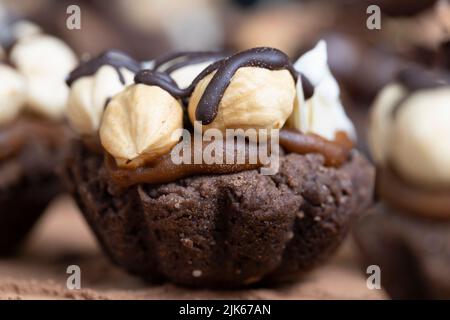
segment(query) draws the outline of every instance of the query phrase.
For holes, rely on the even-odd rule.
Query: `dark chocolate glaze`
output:
[[[188,98],[192,93],[199,81],[212,72],[217,69],[218,64],[222,61],[216,61],[210,65],[198,75],[188,87],[183,89],[178,87],[175,81],[170,77],[169,73],[146,69],[140,71],[136,73],[135,78],[135,83],[138,83],[148,85],[154,85],[159,86],[170,93],[173,96],[178,99]]]
[[[450,40],[441,45],[440,48],[441,61],[445,69],[450,70]]]
[[[446,73],[442,72],[435,72],[423,69],[419,67],[413,67],[408,69],[403,70],[397,75],[397,80],[411,92],[425,89],[429,89],[444,86],[450,86],[450,75]]]
[[[190,93],[185,89],[180,89],[174,80],[166,73],[153,70],[142,70],[137,72],[133,81],[137,84],[141,84],[158,86],[168,92],[173,96],[177,98],[183,98]]]
[[[289,61],[287,55],[277,49],[262,47],[264,48],[256,48],[241,52],[224,59],[214,62],[202,71],[186,89],[180,89],[170,77],[164,77],[162,73],[157,71],[143,70],[137,73],[135,78],[135,82],[149,85],[157,85],[161,87],[177,98],[185,98],[191,95],[199,81],[212,72],[216,71],[201,98],[197,107],[196,114],[196,119],[206,124],[212,123],[217,114],[219,104],[232,78],[238,69],[242,67],[256,67],[265,68],[271,70],[277,70],[284,69],[288,70],[296,81],[299,75],[302,77],[302,84],[306,100],[313,96],[314,88],[307,78],[297,72]],[[170,67],[163,73],[167,74],[176,69],[192,63],[199,63],[200,60],[194,60],[197,58],[212,60],[212,53],[194,53],[191,54],[185,53],[174,54],[156,61],[154,68],[156,70],[168,61],[172,61],[181,57],[182,61]]]
[[[105,65],[110,65],[116,70],[120,80],[124,85],[125,80],[119,68],[125,68],[129,70],[134,73],[137,73],[140,69],[140,63],[132,58],[128,55],[118,50],[107,50],[96,57],[86,62],[81,64],[69,74],[66,80],[67,85],[71,86],[73,82],[80,78],[84,76],[88,76],[92,75],[96,73],[98,69]]]
[[[408,100],[413,93],[417,91],[422,90],[437,88],[441,87],[450,86],[450,74],[444,72],[440,72],[428,70],[416,66],[403,70],[397,75],[397,81],[407,89],[408,94],[397,102],[392,110],[392,116],[395,118],[399,110],[404,103],[404,102]]]
[[[307,100],[311,98],[313,96],[315,88],[314,87],[307,77],[300,73],[299,74],[300,78],[301,77],[302,88],[304,95],[305,100]]]
[[[209,124],[213,121],[217,114],[219,104],[232,78],[238,69],[244,67],[254,67],[265,68],[271,70],[287,69],[291,74],[296,82],[298,75],[291,64],[287,55],[281,51],[273,48],[262,47],[248,50],[238,53],[223,60],[218,63],[213,65],[217,70],[205,90],[198,104],[196,111],[196,120],[200,121],[204,124]],[[203,70],[209,73],[211,68]]]
[[[187,51],[183,51],[181,52],[177,52],[164,55],[155,59],[153,69],[159,71],[169,74],[178,69],[191,65],[205,62],[209,61],[213,62],[224,59],[228,56],[225,52],[215,51],[195,51],[191,52]],[[165,68],[164,67],[165,65],[169,65]]]

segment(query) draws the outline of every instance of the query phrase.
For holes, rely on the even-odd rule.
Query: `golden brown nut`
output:
[[[424,90],[414,94],[406,101],[404,106],[398,111],[392,133],[390,156],[396,169],[406,178],[416,184],[434,187],[450,187],[450,87],[432,90]]]
[[[450,186],[450,145],[448,137],[450,136],[450,110],[449,106],[450,96],[450,87],[444,87],[420,90],[410,93],[399,83],[394,83],[383,89],[373,105],[369,134],[369,145],[375,161],[382,166],[391,165],[407,182],[424,187],[438,188]]]
[[[228,128],[238,128],[245,129],[249,128],[260,129],[278,129],[282,127],[293,110],[294,100],[296,93],[294,80],[288,70],[276,70],[274,71],[262,68],[250,67],[243,67],[238,70],[233,77],[220,102],[217,115],[211,124],[203,126],[205,129],[212,128],[216,128],[223,131]],[[214,73],[211,73],[198,83],[190,99],[188,110],[190,119],[193,123],[196,120],[195,113],[198,103],[204,92]]]
[[[169,152],[179,140],[181,136],[182,121],[183,113],[180,103],[166,91],[156,86],[149,86],[141,84],[137,84],[128,87],[113,98],[108,105],[103,117],[100,127],[100,138],[104,149],[114,157],[118,166],[133,168],[143,165]]]

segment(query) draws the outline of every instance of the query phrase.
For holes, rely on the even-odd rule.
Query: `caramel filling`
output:
[[[15,121],[0,128],[0,160],[8,158],[13,156],[20,152],[21,148],[32,138],[45,139],[51,146],[56,146],[60,145],[65,135],[64,130],[61,125],[44,119],[39,119],[33,116],[24,115]]]
[[[287,151],[300,154],[315,153],[322,154],[325,158],[325,165],[338,167],[346,161],[353,147],[353,143],[344,132],[338,132],[334,141],[330,141],[314,134],[303,134],[294,129],[282,129],[280,133],[279,141],[281,146]]]
[[[409,184],[404,181],[390,168],[383,168],[378,170],[377,183],[377,190],[380,196],[388,203],[397,208],[406,212],[421,216],[425,216],[431,218],[446,219],[450,218],[450,189],[442,190],[433,190],[423,189]]]
[[[249,163],[248,150],[250,149],[247,144],[245,156],[245,163],[241,164],[188,164],[184,163],[180,164],[176,164],[172,161],[170,153],[166,154],[147,166],[134,169],[124,169],[117,167],[115,161],[112,156],[108,155],[105,158],[105,167],[110,178],[113,182],[121,187],[127,187],[137,184],[159,184],[172,182],[189,176],[209,174],[227,174],[256,169],[265,165],[258,160],[256,164]],[[300,154],[315,153],[321,153],[325,158],[325,165],[332,166],[339,166],[345,162],[348,158],[353,146],[352,142],[345,133],[338,133],[335,141],[328,141],[316,135],[306,135],[294,130],[284,129],[280,131],[280,144],[286,151]],[[234,160],[239,152],[237,144],[232,151],[223,147],[223,159],[227,159],[227,152]],[[194,156],[195,148],[191,147],[191,160]],[[209,144],[203,143],[203,149]]]
[[[189,163],[175,164],[172,160],[170,153],[164,155],[147,166],[134,169],[123,169],[118,167],[113,157],[108,154],[105,158],[105,165],[109,176],[113,182],[121,187],[128,187],[132,185],[144,183],[155,184],[169,183],[189,176],[208,174],[227,174],[260,168],[264,165],[259,160],[253,164],[249,163],[248,145],[246,146],[245,159],[245,163],[239,164],[204,164],[206,163],[199,164]],[[222,149],[224,159],[228,157],[235,159],[239,151],[236,144],[232,151],[225,148]],[[194,145],[191,148],[191,159],[193,159],[195,150]],[[201,152],[207,147],[209,143],[203,143]]]

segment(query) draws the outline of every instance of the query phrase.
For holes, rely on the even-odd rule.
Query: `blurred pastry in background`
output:
[[[406,7],[387,1],[378,1],[382,11],[381,30],[369,30],[366,26],[367,15],[366,10],[369,3],[365,1],[347,1],[341,4],[331,1],[314,1],[278,5],[261,3],[249,12],[244,11],[237,15],[236,22],[230,33],[231,37],[229,41],[231,47],[241,50],[249,47],[265,45],[276,47],[286,52],[291,56],[302,54],[319,38],[326,38],[328,45],[329,59],[332,72],[342,84],[352,101],[352,105],[367,107],[382,87],[391,82],[397,73],[409,62],[429,64],[434,57],[437,46],[445,36],[444,25],[448,23],[448,5],[446,1],[407,1],[411,4]],[[397,11],[396,7],[403,8],[403,13]]]
[[[392,298],[450,298],[450,203],[450,73],[442,70],[427,70],[420,67],[412,67],[399,73],[397,79],[382,90],[375,101],[371,113],[371,120],[369,134],[369,146],[378,169],[376,190],[380,200],[380,204],[373,213],[363,217],[354,232],[366,267],[372,264],[380,265],[382,273],[382,283]]]
[[[309,48],[316,42],[322,32],[332,27],[336,20],[336,12],[333,5],[328,3],[311,1],[307,3],[285,3],[281,5],[270,4],[258,6],[251,12],[244,11],[236,14],[236,23],[231,28],[228,41],[231,47],[237,50],[244,50],[252,47],[265,46],[275,47],[285,52],[291,57],[298,56],[300,49]]]
[[[432,5],[426,6],[422,11],[414,11],[414,15],[405,17],[400,15],[392,17],[386,17],[382,24],[381,34],[382,36],[382,43],[389,46],[405,58],[425,65],[432,66],[435,62],[434,58],[439,46],[442,42],[450,40],[450,0],[428,1]]]
[[[381,30],[368,30],[365,26],[366,15],[362,14],[369,2],[363,1],[358,4],[351,2],[336,8],[337,23],[333,31],[328,30],[325,35],[329,46],[329,50],[339,53],[330,57],[330,64],[337,77],[348,89],[352,98],[368,106],[380,89],[395,79],[395,75],[409,64],[419,64],[434,66],[436,61],[436,53],[441,43],[450,40],[450,1],[446,0],[436,1],[407,1],[411,6],[401,5],[395,1],[375,1],[370,3],[380,5],[382,13]],[[345,63],[338,63],[338,61],[345,61]]]
[[[355,102],[367,106],[374,98],[381,88],[393,80],[398,72],[406,66],[407,62],[390,49],[382,46],[372,45],[349,34],[335,32],[324,35],[329,45],[329,51],[337,54],[330,56],[330,66],[333,72],[340,81],[342,81],[344,87],[349,93]]]
[[[40,28],[28,21],[1,19],[2,31],[1,43],[4,54],[3,59],[0,63],[0,234],[0,254],[12,254],[51,200],[64,190],[54,170],[60,162],[66,140],[71,133],[64,123],[63,118],[68,92],[64,82],[65,76],[78,62],[72,50],[60,39],[41,33]]]
[[[109,2],[108,7],[115,12],[119,19],[129,26],[132,26],[134,30],[144,33],[157,32],[165,36],[172,50],[204,50],[219,49],[223,47],[224,39],[224,20],[222,14],[225,2],[221,1],[199,0],[191,0],[187,1],[171,0],[160,1],[156,0],[134,0],[132,6],[128,0],[115,0],[116,4],[114,7]]]

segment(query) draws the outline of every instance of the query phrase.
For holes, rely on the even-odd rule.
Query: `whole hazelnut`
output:
[[[403,177],[413,183],[429,187],[450,187],[450,87],[421,91],[409,96],[397,112],[392,130],[390,156],[393,166]]]
[[[387,162],[391,141],[391,132],[393,125],[394,119],[392,115],[394,107],[399,103],[402,98],[406,96],[407,90],[401,85],[397,83],[393,83],[383,88],[376,98],[370,113],[370,120],[368,134],[368,143],[370,147],[371,153],[376,163],[383,165]]]
[[[381,167],[392,166],[402,178],[412,184],[427,188],[446,187],[450,186],[450,134],[450,86],[445,86],[418,90],[410,92],[400,83],[393,83],[384,88],[376,99],[371,111],[370,125],[368,134],[370,151],[376,163]]]
[[[166,91],[156,86],[149,86],[142,84],[135,84],[127,88],[112,98],[107,107],[100,126],[100,140],[105,150],[114,157],[118,166],[126,168],[136,168],[152,161],[169,152],[180,139],[182,125],[183,111],[179,102]]]
[[[278,129],[282,127],[292,111],[296,92],[294,79],[288,70],[270,70],[262,68],[252,67],[244,67],[237,70],[224,93],[219,105],[218,113],[213,121],[207,125],[203,125],[204,129],[212,128],[216,128],[223,131],[228,128],[234,129],[238,128],[243,129],[251,128],[258,129]],[[197,121],[195,115],[197,106],[215,71],[204,78],[199,82],[194,90],[189,102],[188,111],[191,122]]]

